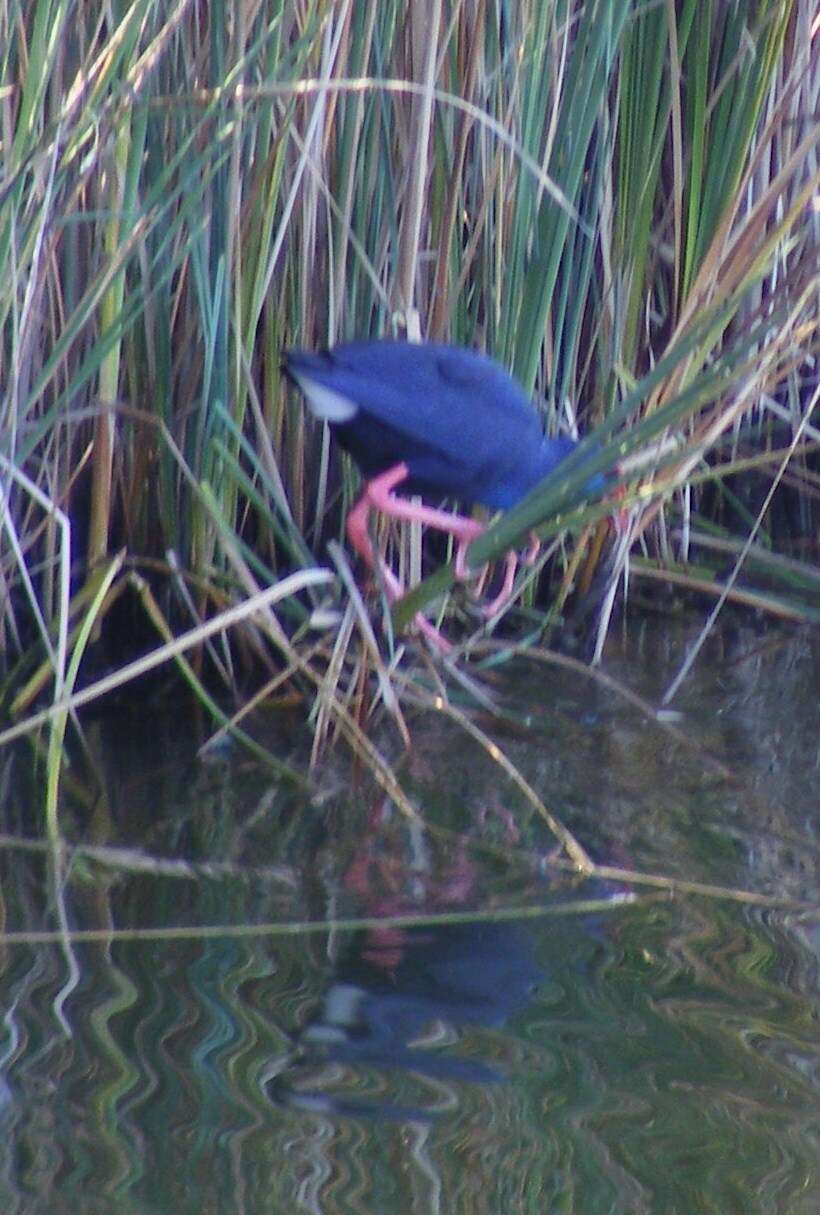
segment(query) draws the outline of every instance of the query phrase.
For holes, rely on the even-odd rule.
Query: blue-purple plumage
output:
[[[469,504],[478,503],[493,509],[508,509],[523,497],[576,447],[568,438],[545,439],[536,410],[516,381],[492,358],[458,347],[432,343],[417,344],[389,340],[355,342],[317,353],[290,351],[284,355],[284,369],[302,390],[313,412],[329,421],[338,441],[354,458],[367,479],[403,462],[410,472],[401,492],[433,497],[451,496]]]

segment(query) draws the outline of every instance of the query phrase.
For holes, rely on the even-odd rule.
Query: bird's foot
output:
[[[420,634],[426,638],[433,648],[442,654],[449,654],[452,650],[452,646],[433,624],[421,612],[417,612],[413,619],[413,623]],[[385,595],[389,605],[396,603],[405,593],[405,588],[401,580],[387,564],[383,558],[379,558],[378,564]]]
[[[529,534],[529,546],[522,560],[527,567],[533,567],[540,551],[541,543],[540,539],[535,531],[531,530]]]
[[[495,598],[482,608],[482,615],[486,621],[495,616],[511,600],[516,572],[518,564],[518,555],[513,551],[506,553],[505,562],[505,572],[502,586]]]

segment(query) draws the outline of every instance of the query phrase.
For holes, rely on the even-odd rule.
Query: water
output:
[[[545,825],[487,755],[440,716],[413,720],[414,749],[407,759],[388,727],[379,740],[427,823],[408,822],[337,752],[317,772],[318,799],[312,804],[241,755],[207,765],[196,760],[197,723],[143,704],[93,721],[88,735],[97,781],[79,761],[69,774],[62,822],[74,842],[142,851],[75,856],[65,886],[65,909],[73,928],[142,927],[144,939],[6,943],[0,954],[0,1208],[5,1212],[436,1212],[497,1215],[513,1212],[814,1214],[820,1207],[817,986],[819,921],[798,907],[767,907],[576,878],[548,863],[555,843]],[[696,746],[684,747],[609,690],[562,668],[522,665],[494,694],[531,728],[484,722],[547,803],[597,860],[817,904],[818,643],[802,635],[734,629],[714,638],[678,701],[679,727]],[[692,628],[646,621],[610,646],[605,670],[655,702],[673,675]],[[6,932],[54,927],[46,856],[5,843],[0,859],[3,926]],[[39,787],[19,752],[4,767],[5,830],[30,833]],[[272,727],[296,760],[307,743],[281,714]],[[177,939],[150,934],[174,925]]]

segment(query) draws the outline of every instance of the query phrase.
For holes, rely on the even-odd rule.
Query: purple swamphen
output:
[[[301,390],[313,415],[329,423],[335,438],[357,463],[367,482],[361,497],[347,517],[347,533],[350,543],[371,569],[381,568],[387,596],[392,603],[404,592],[397,575],[375,557],[367,526],[371,508],[398,519],[415,520],[453,536],[457,542],[456,573],[466,577],[466,548],[486,527],[476,519],[408,501],[394,491],[435,499],[453,497],[468,505],[476,504],[502,511],[515,505],[574,450],[576,443],[568,438],[545,438],[534,406],[514,379],[492,358],[460,347],[434,343],[372,340],[354,342],[316,353],[294,350],[283,353],[283,370]],[[517,561],[515,553],[509,553],[503,589],[484,613],[493,614],[510,597]],[[425,617],[418,613],[416,626],[442,650],[448,645]]]

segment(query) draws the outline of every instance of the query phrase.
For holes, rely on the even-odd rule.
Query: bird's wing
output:
[[[442,452],[455,461],[483,455],[490,459],[495,451],[541,442],[543,432],[535,410],[518,384],[492,359],[459,348],[433,344],[414,346],[398,342],[353,344],[333,350],[333,388],[394,429]]]

